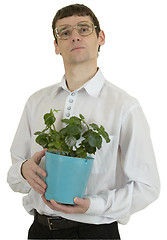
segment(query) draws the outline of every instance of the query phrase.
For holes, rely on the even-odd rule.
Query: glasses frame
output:
[[[72,30],[71,34],[75,28],[76,29],[79,35],[85,37],[91,35],[97,27],[98,26],[95,26],[92,22],[86,21],[80,21],[82,22],[78,22],[75,26],[69,25],[68,24],[62,25],[54,29],[55,37],[58,39],[62,40],[66,40],[70,39],[72,35],[65,39],[61,38],[59,34],[58,29],[63,26],[68,26],[73,29]],[[78,31],[78,25],[82,23],[88,23],[92,25],[92,32],[86,35],[81,35]]]

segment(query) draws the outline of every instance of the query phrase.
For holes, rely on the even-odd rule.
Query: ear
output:
[[[54,39],[54,42],[55,52],[58,56],[60,54],[60,50],[58,45]]]
[[[101,46],[105,44],[105,34],[103,30],[102,29],[99,33],[99,39],[98,37],[99,43],[100,47]]]

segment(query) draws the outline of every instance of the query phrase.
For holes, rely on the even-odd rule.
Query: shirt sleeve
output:
[[[21,169],[22,163],[31,157],[30,155],[31,151],[30,150],[31,146],[30,145],[31,143],[30,138],[31,140],[30,121],[31,121],[30,116],[29,110],[28,103],[27,103],[24,109],[20,122],[13,141],[11,148],[11,153],[12,165],[8,172],[7,177],[7,181],[12,189],[12,190],[16,192],[27,193],[29,192],[31,188],[27,181],[24,179],[21,173]]]
[[[125,184],[120,188],[109,190],[105,190],[98,195],[92,196],[89,197],[91,203],[89,208],[85,214],[104,216],[111,218],[111,217],[122,223],[126,223],[127,219],[129,219],[130,215],[146,207],[158,197],[160,188],[160,183],[153,149],[152,144],[150,137],[150,130],[142,110],[140,106],[129,109],[123,117],[120,135],[119,150],[121,157],[122,168],[126,179]]]

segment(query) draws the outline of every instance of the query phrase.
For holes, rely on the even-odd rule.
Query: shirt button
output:
[[[68,113],[67,112],[66,117],[69,117],[70,115],[70,113]]]
[[[71,106],[68,106],[67,109],[70,110],[71,110]]]
[[[71,96],[75,96],[75,92],[73,92],[72,91]]]
[[[73,103],[73,99],[69,99],[69,102],[72,103]]]

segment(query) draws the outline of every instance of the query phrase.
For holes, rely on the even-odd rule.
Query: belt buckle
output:
[[[50,221],[55,220],[57,219],[55,218],[47,218],[50,231],[51,230],[58,230],[60,228],[53,227],[53,223]]]

